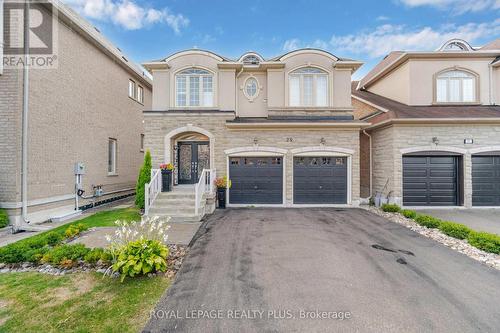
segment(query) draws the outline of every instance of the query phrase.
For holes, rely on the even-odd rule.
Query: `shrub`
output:
[[[428,228],[438,228],[440,224],[442,221],[439,219],[432,216],[420,214],[417,214],[417,215],[414,220],[420,225],[424,226]]]
[[[7,213],[4,209],[0,209],[0,228],[6,227],[9,223],[9,218]]]
[[[395,213],[400,211],[401,210],[399,206],[395,204],[383,204],[381,207],[381,209],[385,212],[391,212]]]
[[[53,232],[49,232],[44,236],[46,240],[48,245],[53,246],[54,246],[58,244],[62,241],[64,237],[59,233],[55,232],[51,231]]]
[[[113,271],[121,273],[121,282],[128,276],[131,277],[138,275],[143,275],[155,272],[164,272],[167,268],[167,259],[169,252],[168,248],[158,240],[151,240],[142,239],[129,242],[126,246],[121,249],[116,261],[112,267]]]
[[[65,231],[65,236],[68,238],[72,238],[78,235],[89,228],[80,223],[78,224],[73,224],[68,227]]]
[[[484,251],[497,254],[500,254],[500,236],[495,234],[491,234],[486,232],[482,232],[470,231],[468,238],[468,242],[473,246]]]
[[[418,215],[417,214],[416,212],[412,210],[404,209],[405,210],[401,210],[400,214],[401,213],[404,217],[412,219],[416,219],[414,218]]]
[[[107,263],[111,262],[112,258],[111,254],[107,251],[101,248],[94,248],[87,253],[84,258],[85,262],[92,264],[96,263],[100,260],[106,263]]]
[[[461,239],[466,239],[469,235],[469,233],[473,230],[469,229],[466,225],[450,222],[441,222],[439,226],[439,230],[445,234],[454,238]]]
[[[59,265],[63,263],[68,264],[67,260],[75,261],[84,258],[86,254],[91,250],[87,248],[82,244],[77,244],[73,245],[65,244],[54,247],[44,254],[41,261],[46,263],[50,263],[55,265]]]
[[[128,276],[131,277],[166,270],[167,266],[166,260],[170,251],[164,244],[168,237],[166,232],[169,228],[165,220],[161,220],[157,217],[152,218],[146,218],[139,222],[134,221],[130,222],[116,221],[118,228],[113,237],[106,237],[110,243],[109,250],[113,259],[112,271],[121,273],[121,282]]]
[[[143,165],[140,170],[136,186],[136,192],[135,203],[138,208],[144,209],[145,205],[145,184],[151,182],[151,170],[152,168],[151,155],[148,149],[145,154],[144,159]]]

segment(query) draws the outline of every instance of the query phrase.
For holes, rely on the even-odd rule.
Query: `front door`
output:
[[[208,142],[178,142],[178,184],[194,184],[198,182],[199,177],[204,169],[209,168],[210,155]]]

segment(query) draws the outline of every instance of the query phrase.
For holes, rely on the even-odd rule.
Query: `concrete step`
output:
[[[180,199],[184,198],[185,199],[195,199],[195,193],[193,192],[185,192],[187,193],[181,192],[161,192],[163,193],[159,193],[156,200],[161,199],[171,199],[175,198]]]
[[[154,201],[154,205],[166,205],[187,206],[193,206],[194,208],[195,202],[195,198],[173,198],[175,197],[169,198],[159,198],[159,197]]]
[[[195,210],[194,207],[184,208],[178,208],[174,206],[160,207],[162,206],[155,206],[150,208],[149,212],[150,216],[151,214],[160,215],[194,215]]]

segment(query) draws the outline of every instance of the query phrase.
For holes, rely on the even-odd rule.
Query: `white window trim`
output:
[[[259,96],[261,89],[262,91],[262,86],[261,86],[256,76],[250,75],[245,80],[242,87],[239,87],[242,89],[245,96],[250,102],[252,102]],[[248,81],[252,79],[254,79],[256,83],[256,91],[255,95],[251,96],[247,93],[246,86]]]
[[[181,68],[174,76],[173,88],[174,92],[173,96],[175,108],[211,108],[215,107],[215,100],[216,96],[215,91],[216,79],[215,74],[211,71],[205,68],[196,66]],[[199,90],[199,105],[190,105],[190,76],[197,76],[200,78],[198,92]],[[212,77],[212,105],[207,106],[201,105],[204,98],[203,85],[203,77]],[[177,78],[181,76],[186,78],[185,88],[186,90],[186,105],[179,105],[177,97]],[[210,74],[179,74],[188,69],[198,69],[203,70],[208,72]]]
[[[473,71],[463,68],[457,67],[453,67],[440,71],[434,75],[433,82],[433,104],[474,104],[479,104],[480,100],[479,91],[480,93],[479,84],[479,75]],[[449,72],[454,72],[452,71],[461,72],[467,74],[469,79],[472,78],[473,80],[473,101],[463,101],[463,80],[464,78],[442,78],[442,76]],[[455,80],[459,81],[459,87],[460,85],[459,94],[460,96],[459,101],[450,101],[450,80]],[[438,80],[442,80],[444,79],[446,80],[446,101],[438,101]]]
[[[113,138],[108,138],[108,175],[117,175],[117,139]],[[109,156],[110,142],[114,142],[114,149],[112,157],[112,169],[110,172],[109,167]]]
[[[137,84],[134,80],[130,79],[129,80],[128,91],[128,95],[130,99],[136,100],[137,90]],[[133,84],[133,88],[132,89],[131,84]],[[131,91],[133,94],[133,96],[131,96]]]
[[[288,87],[288,106],[293,107],[314,108],[318,108],[329,107],[330,103],[330,93],[329,89],[330,83],[330,76],[328,72],[322,68],[315,66],[304,66],[296,68],[289,72],[287,81]],[[322,76],[326,77],[326,105],[317,105],[317,76]],[[312,105],[304,105],[304,76],[313,76],[312,99]],[[291,105],[291,94],[290,77],[299,77],[299,89],[300,93],[298,105]],[[324,73],[312,73],[308,74],[304,73],[293,73],[305,68],[315,68],[322,71]]]
[[[142,104],[144,104],[144,87],[138,84],[137,87],[137,101]],[[139,93],[141,90],[141,94]]]

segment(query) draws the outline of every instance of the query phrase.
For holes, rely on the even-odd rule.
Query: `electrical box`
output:
[[[85,165],[85,164],[81,162],[76,162],[78,163],[75,163],[74,171],[75,175],[84,175],[86,170]]]

